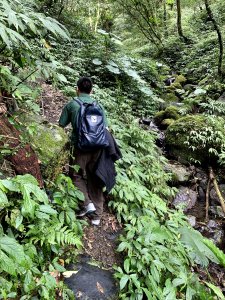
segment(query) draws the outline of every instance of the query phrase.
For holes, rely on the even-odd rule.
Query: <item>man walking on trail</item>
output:
[[[99,179],[95,174],[96,164],[102,152],[101,148],[83,151],[81,147],[78,147],[79,143],[78,130],[80,120],[79,116],[82,106],[94,103],[96,102],[91,97],[92,87],[93,85],[91,79],[87,77],[81,77],[77,83],[77,91],[78,99],[70,101],[63,109],[59,122],[59,125],[64,128],[70,123],[72,124],[71,147],[71,153],[69,174],[78,188],[83,192],[85,199],[82,211],[77,215],[81,217],[90,214],[92,217],[91,223],[94,225],[99,225],[103,209],[104,198],[102,189],[102,185]],[[108,126],[104,110],[100,105],[102,111],[104,127]],[[78,165],[80,168],[78,172],[74,172],[74,165]],[[95,116],[91,116],[94,122],[96,123]]]

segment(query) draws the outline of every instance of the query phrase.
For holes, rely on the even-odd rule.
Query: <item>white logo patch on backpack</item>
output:
[[[92,114],[91,119],[92,124],[93,123],[97,123],[97,116],[93,116]]]

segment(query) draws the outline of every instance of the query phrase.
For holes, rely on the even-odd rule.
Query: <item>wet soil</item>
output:
[[[122,231],[122,226],[118,222],[113,214],[109,212],[108,208],[105,206],[103,215],[102,217],[100,226],[88,226],[84,228],[84,236],[83,240],[84,244],[84,249],[85,253],[93,259],[101,263],[104,268],[111,268],[115,265],[121,265],[123,261],[123,257],[116,251],[118,244],[118,238]]]

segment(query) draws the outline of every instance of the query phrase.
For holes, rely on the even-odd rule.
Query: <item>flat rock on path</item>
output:
[[[71,276],[64,281],[67,285],[73,292],[76,298],[82,300],[97,300],[118,299],[118,287],[113,277],[113,272],[111,271],[102,269],[96,266],[91,265],[87,262],[81,260],[76,266],[72,267],[76,272],[71,271]]]

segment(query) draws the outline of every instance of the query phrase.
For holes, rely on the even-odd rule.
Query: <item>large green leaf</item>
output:
[[[1,269],[8,273],[12,275],[16,275],[19,270],[18,269],[18,265],[24,265],[26,260],[26,257],[23,248],[20,244],[18,244],[16,240],[7,236],[2,236],[4,237],[0,237],[0,269]]]
[[[219,262],[218,258],[215,255],[205,244],[203,238],[203,236],[198,232],[194,230],[187,227],[183,227],[178,230],[181,234],[181,241],[186,245],[190,247],[191,251],[191,255],[194,260],[198,263],[204,266],[208,266],[209,260],[218,264]]]
[[[9,203],[6,195],[0,188],[0,208],[7,206]]]
[[[206,282],[205,283],[215,294],[220,300],[225,300],[225,298],[223,294],[221,289],[218,287],[210,283]]]

